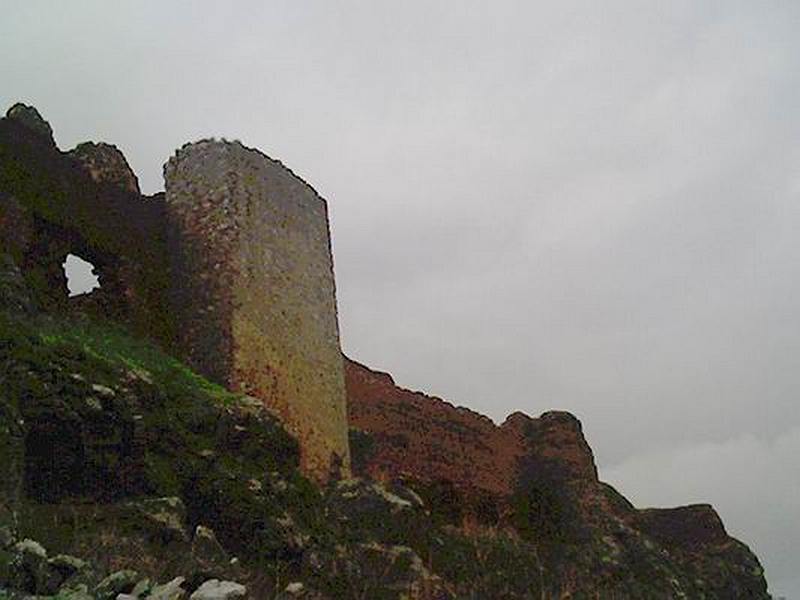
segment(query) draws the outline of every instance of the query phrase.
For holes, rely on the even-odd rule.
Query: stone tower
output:
[[[348,433],[343,361],[340,349],[332,258],[326,202],[307,184],[279,162],[237,142],[206,140],[184,146],[164,166],[170,250],[174,259],[172,300],[178,327],[178,342],[187,361],[201,372],[232,389],[263,399],[301,443],[301,469],[319,482],[334,474],[349,474]]]

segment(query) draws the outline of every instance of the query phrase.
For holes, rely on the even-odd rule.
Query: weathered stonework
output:
[[[68,153],[76,158],[84,167],[87,172],[94,181],[100,183],[110,183],[135,194],[139,194],[140,190],[137,178],[121,151],[114,145],[105,143],[83,142]]]
[[[184,146],[165,166],[167,213],[174,250],[173,281],[179,340],[183,353],[195,368],[232,388],[260,398],[277,413],[301,443],[303,471],[319,480],[349,472],[349,459],[345,384],[336,312],[335,289],[326,204],[311,187],[278,162],[240,144],[207,140]]]
[[[119,150],[107,144],[83,144],[71,152],[63,152],[53,143],[51,127],[34,108],[16,104],[0,122],[0,248],[9,253],[17,264],[30,290],[33,303],[45,310],[75,310],[121,321],[167,347],[172,345],[172,322],[165,292],[170,280],[162,193],[149,197],[139,194],[136,179]],[[89,294],[69,298],[63,263],[70,253],[92,262],[101,287]]]

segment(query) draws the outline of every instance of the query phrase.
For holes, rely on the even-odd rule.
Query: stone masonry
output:
[[[81,163],[86,171],[95,182],[108,182],[135,194],[141,194],[137,178],[121,151],[114,145],[104,143],[84,142],[76,146],[70,153],[74,157]]]
[[[166,201],[172,253],[174,257],[172,302],[176,309],[179,345],[191,366],[232,389],[258,397],[278,413],[285,425],[300,440],[303,470],[318,481],[349,473],[348,430],[343,362],[340,350],[333,269],[326,202],[307,184],[280,163],[237,142],[203,141],[183,146],[165,165]]]

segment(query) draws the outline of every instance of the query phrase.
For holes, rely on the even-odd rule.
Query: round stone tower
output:
[[[301,444],[301,469],[317,481],[349,474],[348,432],[343,362],[340,348],[333,268],[326,202],[307,184],[279,162],[237,142],[206,140],[181,147],[164,167],[169,234],[174,276],[172,293],[182,354],[195,369],[230,388],[260,398],[275,411]]]

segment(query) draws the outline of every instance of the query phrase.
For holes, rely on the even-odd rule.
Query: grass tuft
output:
[[[42,343],[55,349],[76,349],[112,368],[124,368],[142,378],[157,382],[166,392],[205,396],[217,402],[228,405],[236,402],[239,396],[195,373],[184,364],[157,347],[151,342],[131,336],[122,326],[108,322],[65,320],[43,320],[38,326],[38,336]]]

